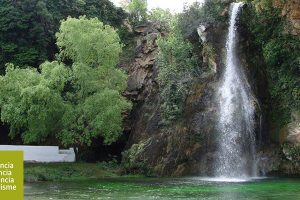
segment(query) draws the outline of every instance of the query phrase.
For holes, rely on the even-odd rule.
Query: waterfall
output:
[[[214,173],[216,177],[238,178],[256,176],[255,153],[254,115],[255,114],[254,99],[251,89],[238,57],[236,49],[237,43],[237,29],[236,24],[239,12],[242,6],[242,3],[232,3],[231,6],[230,22],[226,44],[226,65],[220,81],[220,86],[217,92],[218,114],[218,120],[217,124],[218,134],[218,147],[214,164]]]

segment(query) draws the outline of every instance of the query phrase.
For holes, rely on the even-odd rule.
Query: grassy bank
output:
[[[51,181],[59,181],[79,179],[85,179],[113,177],[118,177],[120,169],[117,163],[111,162],[103,162],[99,163],[62,163],[40,164],[25,164],[24,169],[24,174],[25,182]]]

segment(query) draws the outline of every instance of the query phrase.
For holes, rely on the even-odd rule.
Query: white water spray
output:
[[[217,92],[217,99],[219,112],[218,121],[218,129],[219,133],[218,138],[218,147],[217,154],[214,166],[214,172],[216,177],[241,178],[256,176],[255,155],[254,117],[255,111],[253,97],[250,86],[245,75],[236,52],[237,40],[237,29],[236,25],[239,12],[242,6],[242,3],[232,3],[231,7],[230,24],[226,44],[226,67],[221,79],[219,90]]]

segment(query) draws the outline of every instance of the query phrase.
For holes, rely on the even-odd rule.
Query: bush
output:
[[[188,93],[191,81],[195,75],[197,70],[198,65],[196,56],[193,53],[193,49],[191,44],[183,38],[183,36],[174,28],[171,34],[166,38],[162,38],[158,40],[159,52],[157,56],[159,68],[159,73],[158,77],[160,88],[160,94],[162,102],[162,106],[161,106],[163,118],[168,121],[174,120],[180,116],[182,112],[184,103]]]

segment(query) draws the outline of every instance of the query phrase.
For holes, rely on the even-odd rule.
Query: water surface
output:
[[[300,179],[259,179],[246,182],[218,182],[213,180],[197,178],[160,179],[158,178],[112,178],[108,179],[79,181],[61,182],[46,182],[29,184],[25,184],[25,200],[48,200],[79,199],[83,200],[87,199],[91,200],[108,199],[140,199],[144,200],[153,199],[201,199],[231,199],[235,200],[248,199],[259,199],[264,200],[268,199],[289,200],[293,200],[300,199]]]

